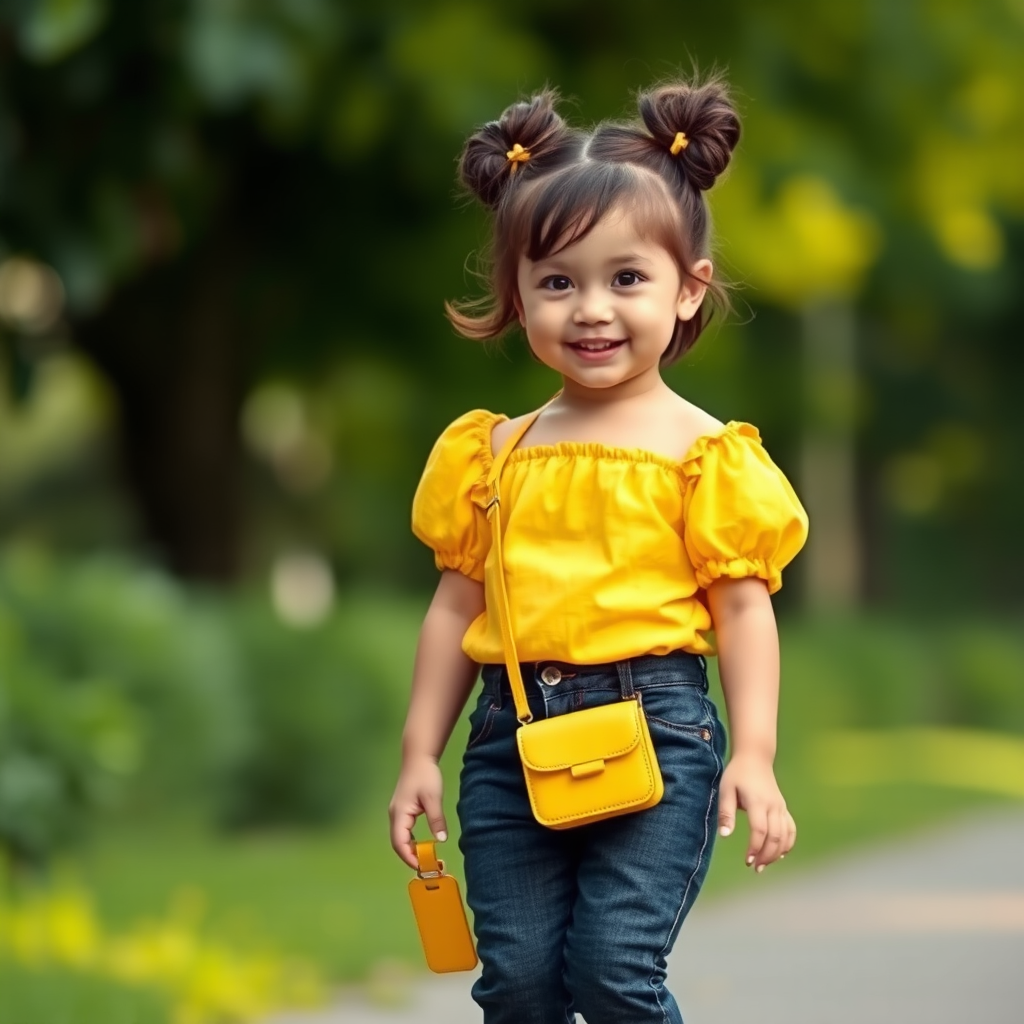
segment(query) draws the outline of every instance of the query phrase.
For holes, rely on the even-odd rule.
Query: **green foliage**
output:
[[[388,720],[380,672],[355,654],[349,636],[336,620],[296,637],[295,631],[279,622],[265,606],[249,604],[231,614],[232,630],[241,653],[253,738],[226,773],[221,813],[225,823],[235,826],[324,823],[351,812],[366,794],[364,767]]]
[[[0,1005],[0,1024],[28,1024],[32,1022],[51,1024],[82,1024],[88,1022],[107,1024],[169,1024],[172,1016],[167,1001],[159,994],[143,989],[127,987],[116,982],[70,969],[57,967],[29,968],[0,960],[0,991],[4,992]]]
[[[23,14],[19,23],[18,40],[25,54],[40,64],[49,64],[61,60],[88,42],[101,28],[108,12],[107,0],[36,0],[36,2],[22,4]]]
[[[894,727],[916,725],[950,725],[1024,734],[1024,631],[1017,622],[927,621],[862,616],[858,617],[807,619],[786,625],[782,633],[784,703],[800,705],[793,713],[800,722],[813,722],[817,729]]]
[[[55,693],[72,691],[79,679],[98,679],[133,710],[140,736],[141,752],[132,791],[135,801],[178,799],[201,792],[211,778],[219,777],[247,742],[246,709],[236,650],[217,618],[217,611],[161,573],[110,558],[95,558],[71,565],[53,561],[36,552],[10,554],[0,564],[0,598],[17,621],[37,673]]]
[[[623,113],[631,90],[690,63],[727,66],[745,118],[736,164],[711,200],[721,237],[716,262],[728,277],[748,283],[742,297],[756,315],[739,332],[712,333],[670,381],[716,416],[756,421],[785,468],[792,467],[809,393],[794,342],[797,309],[836,296],[852,304],[859,351],[853,405],[874,590],[901,604],[956,602],[962,592],[1019,596],[1023,565],[1016,539],[1024,492],[1007,467],[1022,443],[1018,407],[1022,183],[1022,16],[1019,2],[899,4],[731,0],[679,16],[669,0],[626,5],[565,0],[498,5],[476,0],[400,0],[374,5],[302,0],[224,3],[213,0],[14,0],[0,17],[0,259],[23,253],[57,272],[65,304],[32,325],[7,311],[0,328],[10,384],[21,389],[52,344],[73,341],[87,351],[115,390],[138,518],[181,575],[225,578],[241,563],[203,553],[257,550],[249,565],[261,572],[274,550],[297,536],[330,553],[343,578],[425,586],[432,569],[404,528],[410,493],[431,441],[449,419],[475,405],[517,414],[557,387],[513,339],[502,357],[451,336],[440,303],[472,291],[464,259],[484,238],[482,218],[453,204],[452,162],[469,130],[548,78],[572,98],[579,122]],[[248,525],[237,522],[238,419],[246,393],[276,380],[329,410],[310,417],[310,431],[252,455]],[[953,586],[934,586],[927,576],[932,551],[949,549]],[[38,524],[23,500],[16,528],[29,534]]]
[[[91,817],[107,808],[146,813],[201,807],[207,817],[234,826],[283,823],[321,824],[352,812],[363,790],[360,773],[367,749],[399,712],[383,686],[373,656],[337,615],[316,629],[298,631],[279,622],[265,604],[245,596],[219,598],[187,588],[155,570],[107,558],[63,564],[25,551],[0,559],[0,842],[19,857],[41,860],[75,839]]]
[[[90,814],[115,800],[138,764],[139,736],[132,710],[122,695],[104,680],[81,677],[61,682],[29,657],[15,617],[0,604],[0,842],[18,862],[39,861],[56,848],[77,838]]]

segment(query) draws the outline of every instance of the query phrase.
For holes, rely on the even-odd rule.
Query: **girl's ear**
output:
[[[677,305],[677,318],[685,321],[692,319],[701,305],[713,273],[713,265],[709,259],[704,258],[697,261],[690,270],[689,274],[684,277]]]
[[[523,304],[517,287],[513,291],[512,299],[521,327],[525,328],[525,316]]]

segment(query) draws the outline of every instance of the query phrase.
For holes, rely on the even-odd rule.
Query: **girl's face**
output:
[[[711,272],[710,260],[699,260],[693,269],[694,277],[683,278],[672,255],[660,245],[639,235],[628,211],[612,210],[581,239],[537,263],[524,256],[519,259],[517,308],[530,345],[537,358],[563,376],[567,391],[597,393],[608,398],[641,392],[661,381],[659,362],[671,339],[678,319],[691,319],[701,304]]]

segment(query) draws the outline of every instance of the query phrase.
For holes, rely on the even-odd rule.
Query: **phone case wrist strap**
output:
[[[443,862],[437,858],[434,841],[416,842],[416,849],[418,865],[418,874],[421,878],[425,877],[438,876],[444,873]]]

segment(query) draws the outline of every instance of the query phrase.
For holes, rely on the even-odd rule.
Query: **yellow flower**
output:
[[[313,964],[282,958],[272,953],[246,953],[206,939],[198,929],[206,898],[194,889],[179,898],[166,920],[142,924],[122,935],[106,935],[87,892],[78,887],[66,886],[11,904],[0,901],[0,957],[31,967],[52,963],[98,974],[127,985],[156,988],[171,998],[174,1024],[217,1024],[253,1021],[279,1008],[317,1005],[324,1001],[326,988]]]

